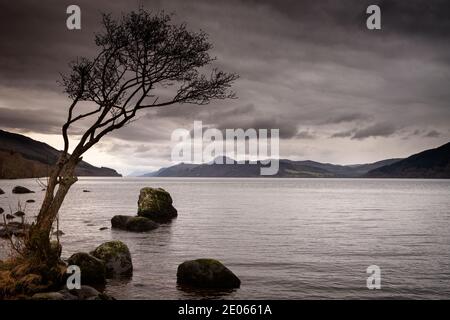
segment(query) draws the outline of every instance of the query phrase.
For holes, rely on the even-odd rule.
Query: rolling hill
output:
[[[47,144],[37,141],[22,135],[0,130],[0,179],[33,178],[48,176],[49,166],[56,163],[60,152]],[[121,175],[112,169],[104,167],[96,167],[82,160],[75,171],[78,176],[106,176],[117,177]]]
[[[446,179],[450,178],[450,142],[437,148],[424,151],[392,164],[375,169],[368,172],[364,177],[377,178],[437,178]]]

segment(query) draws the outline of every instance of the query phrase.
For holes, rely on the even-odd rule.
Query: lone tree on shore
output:
[[[61,206],[70,188],[78,180],[74,173],[75,168],[82,159],[83,154],[96,144],[107,134],[124,126],[132,121],[140,110],[180,104],[191,104],[204,105],[215,99],[233,98],[234,95],[230,88],[237,75],[209,68],[214,60],[209,53],[212,46],[204,32],[192,32],[187,30],[185,24],[173,25],[169,15],[162,13],[153,14],[142,9],[122,16],[118,21],[107,15],[103,15],[103,31],[95,36],[95,42],[100,52],[94,59],[80,58],[71,64],[71,71],[62,77],[62,84],[71,101],[66,122],[62,127],[62,134],[64,141],[64,149],[50,175],[44,200],[36,221],[31,227],[25,246],[26,255],[47,268],[52,266],[59,259],[51,248],[50,241],[50,233]],[[70,155],[69,132],[72,125],[80,121],[89,125]]]

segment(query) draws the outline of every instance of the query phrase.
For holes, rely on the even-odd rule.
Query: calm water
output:
[[[418,298],[435,299],[450,298],[450,181],[436,180],[291,179],[284,179],[96,178],[82,178],[73,188],[61,212],[61,229],[66,233],[62,238],[65,257],[77,251],[90,251],[103,242],[113,239],[122,240],[131,250],[135,270],[132,280],[125,282],[110,282],[105,290],[117,298],[130,299],[172,299],[209,297],[227,299],[393,298]],[[174,222],[149,233],[138,234],[113,230],[99,231],[99,227],[110,226],[110,218],[115,215],[132,215],[136,213],[139,189],[145,186],[162,187],[171,193],[180,216]],[[218,258],[242,279],[242,288],[229,292],[213,293],[184,291],[176,286],[176,268],[181,262],[202,257]],[[0,207],[16,206],[18,197],[10,194],[11,187],[17,184],[40,190],[34,180],[2,180],[0,186],[8,194],[0,196]],[[382,273],[382,290],[368,290],[366,286],[366,268],[370,265],[379,265]],[[44,193],[39,191],[35,195],[20,195],[21,200],[36,199],[36,203],[27,205],[28,215],[35,214]],[[83,193],[82,189],[90,189],[92,193]]]

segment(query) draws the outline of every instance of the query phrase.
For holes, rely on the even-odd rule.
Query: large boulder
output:
[[[35,192],[25,187],[21,186],[15,186],[12,191],[12,193],[17,194],[26,194],[33,193]]]
[[[111,222],[112,228],[120,229],[135,232],[146,232],[157,228],[158,224],[151,220],[143,217],[136,217],[119,215],[112,217]]]
[[[212,259],[199,259],[195,260],[187,261],[179,265],[177,272],[177,283],[195,287],[204,288],[228,289],[240,287],[241,282],[239,278],[219,261]]]
[[[106,268],[105,263],[101,260],[89,254],[84,252],[80,252],[72,255],[67,261],[69,265],[75,265],[79,267],[81,271],[81,282],[84,286],[84,284],[105,284],[106,280]]]
[[[153,188],[147,187],[147,188],[141,188],[138,203],[138,215],[158,222],[167,222],[176,217],[177,217],[177,210],[173,207],[172,202],[172,198],[168,192],[161,188]]]
[[[133,270],[132,260],[130,252],[127,246],[123,242],[119,241],[111,241],[102,244],[94,250],[91,254],[95,257],[101,260],[105,263],[106,269],[106,274],[107,278],[124,277],[128,277],[132,276]]]

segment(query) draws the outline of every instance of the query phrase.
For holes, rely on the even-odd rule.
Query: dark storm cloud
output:
[[[331,138],[345,138],[350,137],[354,134],[355,130],[353,129],[354,130],[349,130],[335,133],[331,135]]]
[[[377,123],[366,128],[355,130],[354,134],[352,135],[352,139],[364,139],[372,137],[386,137],[390,136],[396,132],[397,130],[394,126],[388,123]]]
[[[12,1],[3,1],[0,6],[0,125],[7,129],[40,133],[57,133],[65,118],[65,111],[69,102],[56,82],[60,72],[67,72],[67,63],[78,56],[93,57],[97,51],[92,38],[99,29],[100,13],[109,12],[116,16],[140,7],[175,13],[174,22],[187,22],[189,30],[206,30],[214,46],[212,54],[218,57],[216,66],[241,75],[234,88],[240,99],[215,102],[208,106],[176,106],[141,113],[139,121],[107,137],[116,143],[125,145],[108,151],[124,155],[160,153],[166,155],[159,144],[169,141],[172,129],[182,127],[190,130],[195,119],[220,129],[232,128],[279,129],[283,140],[293,142],[287,154],[296,154],[294,142],[320,139],[321,154],[341,153],[342,160],[347,156],[335,142],[344,140],[351,144],[378,138],[391,138],[394,144],[403,144],[400,136],[420,129],[421,135],[409,135],[409,139],[424,138],[445,140],[449,136],[450,67],[450,2],[443,0],[348,0],[344,1],[326,0],[273,0],[187,1],[183,0],[161,1],[73,1],[60,0],[40,1],[24,0],[18,4]],[[82,31],[69,31],[65,26],[67,5],[77,3],[82,9]],[[365,10],[369,4],[378,4],[382,11],[382,31],[369,31],[365,26],[367,16]],[[36,99],[37,92],[50,93],[43,98]],[[380,155],[376,147],[372,153]]]
[[[47,110],[19,109],[0,108],[0,127],[9,130],[17,130],[23,132],[52,133],[57,134],[61,132],[61,125],[59,119],[49,114]]]
[[[349,113],[345,114],[338,114],[324,121],[323,124],[339,124],[349,122],[353,122],[363,120],[367,120],[371,118],[369,115],[358,113]]]

